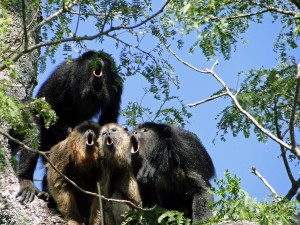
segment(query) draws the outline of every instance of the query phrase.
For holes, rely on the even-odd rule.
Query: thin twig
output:
[[[217,95],[215,95],[213,96],[208,98],[201,101],[195,102],[197,103],[187,104],[187,106],[192,107],[197,106],[199,105],[213,100],[224,96],[228,94],[225,92]]]
[[[104,225],[104,215],[103,210],[102,199],[99,197],[99,204],[100,212],[101,224]],[[101,196],[101,191],[100,182],[97,182],[97,187],[99,196],[100,196]]]

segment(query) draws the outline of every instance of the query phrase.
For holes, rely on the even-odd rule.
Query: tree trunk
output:
[[[15,197],[19,189],[19,184],[15,173],[12,167],[10,150],[7,139],[0,135],[0,224],[63,224],[62,219],[54,212],[47,207],[47,203],[36,197],[34,201],[25,205],[18,202],[19,201]],[[33,89],[36,84],[38,59],[40,52],[36,50],[23,56],[14,65],[19,75],[19,76],[13,83],[16,85],[21,85],[21,87],[7,87],[7,93],[20,101],[24,99],[32,96]],[[0,34],[0,41],[9,45],[9,49],[15,48],[18,46],[23,46],[24,37],[22,36],[23,32],[22,0],[15,1],[11,1],[11,6],[5,7],[1,1],[0,6],[0,18],[4,17],[4,11],[6,11],[11,19],[9,27],[11,30],[8,36],[4,37]],[[31,8],[31,1],[25,1],[26,9],[26,23],[29,24],[33,17],[37,13],[35,9]],[[0,80],[10,80],[10,71],[6,69],[0,72]],[[39,31],[28,38],[30,43],[37,43],[39,36]],[[0,121],[0,128],[6,131],[8,131],[11,126],[4,121]],[[3,56],[2,53],[1,60],[8,56]],[[33,19],[37,22],[38,18]]]

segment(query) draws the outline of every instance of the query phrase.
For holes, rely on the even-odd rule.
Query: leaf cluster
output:
[[[5,121],[11,125],[12,133],[17,137],[22,137],[27,139],[31,141],[32,148],[37,148],[39,144],[39,121],[41,117],[44,122],[44,126],[48,127],[56,122],[56,115],[49,104],[43,99],[37,99],[25,101],[22,103],[10,96],[5,92],[5,89],[0,89],[0,122]]]
[[[236,221],[248,220],[249,221],[255,221],[262,225],[287,224],[294,224],[295,220],[295,216],[297,212],[297,207],[296,202],[291,202],[283,200],[278,202],[276,198],[272,198],[272,202],[258,202],[254,199],[249,196],[245,191],[241,189],[240,184],[241,180],[234,175],[231,175],[227,170],[224,174],[225,178],[215,181],[216,187],[211,189],[212,193],[216,196],[217,200],[214,201],[211,206],[214,211],[214,216],[208,221],[203,224],[211,224],[227,220]]]
[[[253,23],[261,24],[265,15],[269,15],[273,23],[279,20],[283,25],[274,44],[274,49],[279,52],[282,57],[286,57],[286,52],[289,47],[296,48],[298,43],[296,41],[299,37],[299,9],[290,1],[283,1],[271,0],[262,2],[233,0],[206,0],[202,1],[196,0],[177,0],[170,3],[166,15],[178,22],[177,28],[178,33],[182,35],[181,44],[185,35],[193,34],[196,37],[194,42],[190,45],[189,52],[193,53],[195,49],[199,47],[205,56],[210,59],[221,53],[225,59],[229,59],[232,52],[234,52],[238,43],[247,43],[243,35]]]
[[[149,90],[145,89],[144,88],[145,94],[140,102],[134,101],[129,102],[126,107],[122,110],[122,114],[126,119],[126,125],[133,127],[137,126],[137,124],[142,123],[146,121],[150,121],[158,123],[176,124],[182,127],[186,126],[187,120],[191,117],[191,113],[188,112],[185,104],[176,96],[166,97],[162,100],[156,100],[159,105],[160,106],[156,108],[152,106],[151,108],[147,107],[142,104],[144,97],[149,94]]]
[[[133,224],[140,225],[151,225],[155,224],[166,225],[187,225],[191,224],[191,220],[184,217],[182,212],[175,211],[173,210],[169,211],[163,208],[157,206],[153,208],[155,209],[149,210],[144,211],[146,210],[135,209],[124,213],[125,220],[121,225]]]
[[[241,106],[248,112],[264,127],[282,139],[285,138],[287,142],[289,140],[288,131],[294,99],[297,79],[297,65],[292,63],[281,63],[278,67],[269,70],[262,68],[258,70],[251,70],[247,73],[241,71],[240,75],[245,77],[237,94],[237,98]],[[216,117],[219,119],[217,126],[221,135],[221,139],[225,140],[224,136],[230,129],[234,137],[236,136],[241,132],[247,139],[250,135],[252,127],[258,141],[267,142],[267,137],[257,128],[243,115],[241,113],[234,104],[227,107]],[[300,126],[300,107],[299,103],[296,107],[295,124],[296,128]]]

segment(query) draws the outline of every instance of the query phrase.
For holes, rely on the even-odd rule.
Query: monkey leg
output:
[[[63,215],[65,220],[68,221],[68,225],[80,225],[81,223],[81,217],[75,200],[74,196],[70,191],[64,190],[60,190],[59,193],[58,192],[56,196],[53,196],[57,204],[59,210],[62,214]]]

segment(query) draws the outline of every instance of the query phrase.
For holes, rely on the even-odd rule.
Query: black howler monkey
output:
[[[145,123],[140,125],[132,132],[131,139],[132,148],[131,153],[133,172],[137,179],[143,203],[143,206],[151,206],[157,204],[165,208],[181,211],[194,222],[204,220],[210,217],[211,213],[207,206],[208,202],[212,201],[212,195],[207,191],[210,186],[209,180],[215,175],[213,163],[208,153],[197,137],[192,133],[178,127],[164,124]]]
[[[122,90],[122,84],[121,79],[118,75],[114,61],[107,53],[90,51],[85,53],[80,57],[69,62],[65,62],[59,66],[50,76],[41,87],[37,94],[37,97],[45,97],[45,99],[52,107],[55,111],[58,117],[58,121],[48,129],[45,128],[42,119],[40,126],[41,130],[40,137],[40,151],[48,151],[54,145],[63,140],[68,136],[70,128],[72,129],[77,125],[82,122],[89,119],[100,112],[99,123],[101,125],[112,122],[117,122],[120,106]],[[38,155],[27,151],[21,151],[18,171],[17,175],[20,183],[20,190],[16,196],[20,196],[20,201],[29,202],[33,200],[34,196],[38,191],[33,184],[33,173],[38,159]]]

